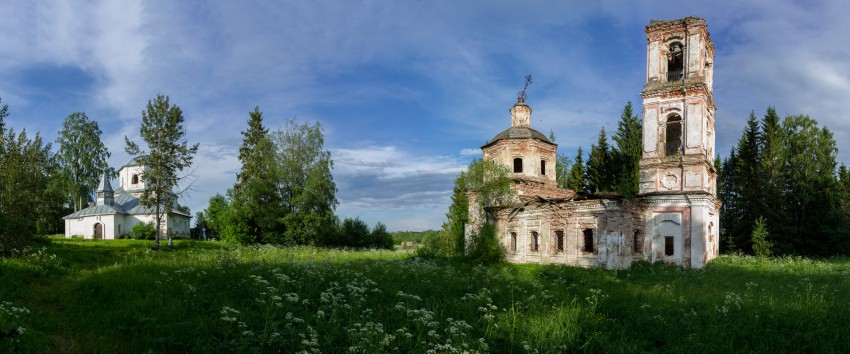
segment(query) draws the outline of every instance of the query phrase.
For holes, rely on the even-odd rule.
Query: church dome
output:
[[[529,127],[519,126],[513,126],[501,132],[483,146],[482,148],[492,145],[502,140],[519,139],[536,139],[542,142],[554,145],[543,133]]]

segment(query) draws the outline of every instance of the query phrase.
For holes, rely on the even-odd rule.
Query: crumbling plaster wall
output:
[[[643,235],[642,204],[634,202],[597,199],[579,201],[567,200],[545,201],[531,201],[509,208],[500,209],[496,214],[497,226],[506,255],[507,261],[515,263],[554,263],[588,267],[601,267],[611,269],[619,269],[628,268],[633,260],[644,259],[643,253],[634,253],[634,235],[636,231]],[[594,252],[584,252],[584,229],[593,229]],[[563,231],[564,241],[563,250],[557,250],[557,231]],[[534,231],[539,235],[538,251],[532,249],[532,235]],[[517,234],[517,250],[511,250],[511,233]],[[640,237],[638,241],[643,243],[644,238]]]
[[[549,144],[535,139],[504,139],[490,146],[483,148],[483,155],[484,159],[491,159],[497,161],[507,167],[511,172],[509,176],[513,178],[522,178],[531,177],[547,183],[556,183],[555,174],[556,145]],[[521,158],[523,162],[522,173],[513,173],[513,162],[515,158]],[[541,161],[545,161],[546,165],[545,174],[541,172]]]

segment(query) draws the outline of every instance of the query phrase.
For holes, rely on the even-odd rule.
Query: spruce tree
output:
[[[586,190],[586,180],[584,167],[585,167],[582,155],[583,155],[582,147],[579,147],[568,178],[566,187],[576,192],[582,192]]]
[[[612,137],[617,146],[612,150],[612,167],[614,170],[614,190],[627,198],[631,198],[635,196],[639,193],[639,163],[642,156],[642,125],[638,116],[633,114],[632,104],[629,100],[622,112],[616,133]]]
[[[604,127],[601,127],[596,144],[592,145],[586,168],[588,191],[592,193],[599,192],[609,191],[611,186],[610,159],[610,152],[608,146],[606,133]]]
[[[257,241],[272,242],[278,241],[283,231],[279,216],[284,212],[281,206],[281,197],[276,187],[275,151],[275,147],[269,138],[268,131],[263,125],[263,117],[259,107],[255,107],[253,111],[249,112],[248,126],[247,130],[242,132],[243,140],[238,157],[242,164],[241,170],[237,175],[237,182],[234,186],[234,199],[235,213],[247,223],[249,232]]]
[[[759,199],[762,195],[759,146],[760,134],[758,123],[754,112],[751,112],[736,149],[737,153],[737,160],[732,173],[736,188],[736,192],[740,197],[737,204],[738,209],[736,215],[738,219],[733,230],[736,245],[745,252],[750,252],[752,242],[750,236],[756,218],[762,216],[761,203]]]

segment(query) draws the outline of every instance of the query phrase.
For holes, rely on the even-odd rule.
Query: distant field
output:
[[[174,251],[148,251],[149,240],[88,241],[54,238],[23,260],[0,259],[0,331],[14,335],[0,337],[0,352],[206,352],[477,352],[850,352],[850,259],[812,260],[793,258],[765,260],[723,256],[701,271],[640,263],[629,271],[609,271],[549,265],[519,265],[473,266],[459,262],[423,260],[408,252],[327,250],[314,248],[239,247],[217,242],[179,241]]]

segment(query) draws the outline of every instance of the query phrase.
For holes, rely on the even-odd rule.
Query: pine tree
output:
[[[592,145],[588,160],[586,169],[588,190],[593,193],[600,192],[609,191],[612,184],[612,180],[610,170],[610,152],[608,146],[606,133],[604,127],[601,127],[596,144]]]
[[[612,137],[617,146],[612,150],[613,160],[615,191],[628,198],[636,196],[639,192],[639,181],[640,177],[639,164],[642,153],[642,125],[638,116],[633,114],[632,105],[630,100],[624,108],[622,112],[616,133]]]
[[[787,219],[783,201],[783,144],[782,129],[780,119],[774,107],[769,106],[761,122],[760,149],[761,158],[760,173],[762,180],[758,207],[764,216],[769,227],[768,231],[773,239],[780,235],[788,232],[782,228]]]
[[[582,158],[583,152],[581,147],[579,147],[568,178],[566,187],[576,192],[582,192],[586,190],[586,182],[583,157]]]
[[[198,149],[198,143],[190,146],[186,138],[186,133],[182,111],[177,105],[171,105],[167,96],[157,95],[155,99],[148,101],[146,110],[142,112],[142,123],[140,131],[141,137],[147,145],[148,151],[142,150],[139,145],[125,137],[126,152],[140,161],[146,169],[142,176],[145,182],[145,190],[141,196],[141,204],[155,209],[155,220],[157,233],[154,247],[158,248],[162,233],[161,224],[164,220],[164,216],[170,213],[176,204],[178,196],[186,191],[174,191],[184,177],[177,174],[191,166],[193,158]]]

